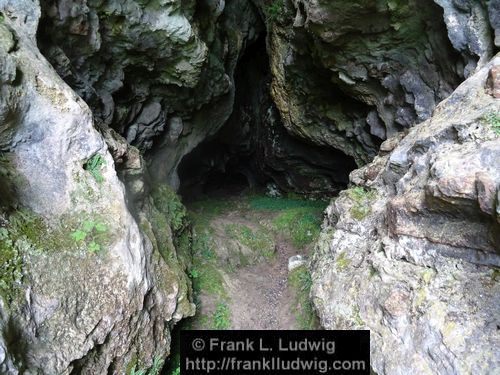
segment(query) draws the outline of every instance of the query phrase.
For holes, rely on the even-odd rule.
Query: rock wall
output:
[[[269,38],[269,51],[273,80],[271,91],[285,127],[291,134],[314,143],[334,148],[354,157],[360,166],[374,157],[381,141],[430,117],[437,103],[449,96],[455,87],[479,65],[483,65],[492,55],[492,37],[486,6],[477,1],[437,1],[444,9],[431,1],[406,0],[360,1],[295,0],[289,1],[260,2],[262,8],[268,10]]]
[[[249,159],[258,160],[258,165],[248,165],[255,178],[275,182],[283,189],[301,192],[334,192],[345,186],[346,172],[353,168],[352,159],[360,166],[371,160],[383,140],[430,117],[436,104],[448,96],[459,83],[493,55],[492,33],[496,23],[495,2],[456,1],[379,0],[342,2],[315,0],[194,1],[138,0],[77,2],[72,0],[42,0],[42,23],[38,35],[42,51],[64,79],[90,105],[100,127],[110,127],[145,154],[153,170],[155,181],[166,182],[175,189],[179,188],[178,168],[183,158],[201,143],[214,137],[227,121],[236,123],[233,130],[236,134],[247,125],[249,135],[238,143],[230,141],[231,151],[243,152],[251,137],[260,150]],[[257,112],[241,109],[246,103],[236,99],[235,75],[237,65],[249,46],[266,33],[270,75],[254,81],[254,86],[265,85],[266,99],[261,97],[260,89],[248,89],[249,102],[260,105]],[[215,169],[224,170],[232,156],[206,156]],[[269,76],[271,80],[271,98],[267,97]]]
[[[60,74],[90,105],[99,122],[114,129],[143,152],[149,151],[149,158],[155,171],[154,178],[159,181],[166,181],[177,190],[179,185],[177,167],[183,156],[193,150],[200,142],[217,133],[232,112],[235,92],[233,75],[239,57],[246,44],[256,39],[263,28],[255,7],[249,1],[204,1],[199,3],[195,1],[135,0],[82,3],[70,0],[58,1],[44,0],[42,4],[43,14],[40,38],[42,50]]]
[[[127,206],[124,187],[117,177],[114,162],[103,138],[94,128],[93,115],[86,103],[65,84],[38,50],[34,35],[40,11],[35,2],[0,1],[0,88],[0,182],[2,194],[0,208],[0,373],[5,374],[122,374],[133,367],[148,367],[155,357],[162,358],[170,351],[170,326],[185,316],[192,315],[194,311],[183,263],[172,242],[169,226],[179,232],[180,228],[170,223],[159,198],[145,203],[136,213],[139,218],[134,219]],[[167,223],[161,228],[167,237],[162,249],[154,229],[161,223]]]
[[[447,99],[440,104],[431,118],[409,131],[407,135],[401,134],[384,142],[380,152],[373,162],[351,174],[352,187],[343,193],[327,210],[328,216],[313,262],[313,284],[312,296],[323,326],[328,329],[370,329],[372,342],[372,365],[377,374],[444,374],[495,373],[500,367],[500,359],[496,350],[500,343],[498,332],[500,292],[498,269],[500,265],[500,177],[498,166],[500,159],[499,124],[500,102],[494,98],[491,75],[500,65],[500,56],[467,80]]]
[[[189,256],[190,233],[182,204],[168,186],[179,188],[178,165],[203,141],[224,140],[232,149],[218,165],[203,152],[199,157],[210,168],[225,168],[233,155],[246,157],[250,173],[277,183],[282,189],[329,194],[346,184],[347,171],[370,162],[380,147],[381,155],[350,177],[354,185],[333,204],[316,254],[313,296],[325,328],[369,327],[374,334],[373,367],[381,374],[484,372],[486,366],[497,367],[498,273],[499,220],[498,163],[498,102],[493,99],[500,88],[483,89],[498,79],[498,68],[489,80],[490,59],[499,43],[499,2],[467,0],[357,0],[353,1],[301,0],[87,0],[11,0],[0,0],[0,265],[0,373],[123,373],[134,367],[146,367],[169,352],[171,325],[194,312],[189,282],[184,272]],[[238,71],[238,64],[266,63],[264,59],[242,61],[245,52],[264,36],[270,69]],[[469,80],[435,110],[436,104],[446,98],[468,76]]]

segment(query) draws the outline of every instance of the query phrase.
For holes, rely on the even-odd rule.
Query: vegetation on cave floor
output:
[[[206,198],[188,203],[188,215],[193,225],[192,251],[193,255],[189,276],[192,280],[197,310],[196,316],[182,323],[180,329],[313,329],[317,327],[317,319],[309,295],[311,280],[308,268],[303,266],[288,273],[288,257],[298,254],[308,254],[319,235],[324,210],[329,202],[317,200],[306,200],[296,196],[273,198],[262,195],[250,194],[243,196],[216,199]],[[178,360],[175,355],[170,359],[169,374],[176,374],[178,370]]]

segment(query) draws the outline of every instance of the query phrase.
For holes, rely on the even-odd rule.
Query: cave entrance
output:
[[[225,195],[237,195],[249,190],[262,190],[270,184],[282,191],[319,196],[331,196],[347,187],[349,173],[357,167],[353,158],[331,147],[321,146],[293,136],[283,126],[278,112],[272,100],[270,92],[271,77],[269,59],[266,46],[266,36],[264,32],[252,43],[248,46],[239,60],[235,73],[235,95],[233,111],[224,125],[214,136],[200,144],[184,157],[178,168],[180,183],[179,193],[185,201],[195,200],[201,196],[219,198]]]
[[[234,75],[235,89],[235,95],[233,111],[224,125],[214,136],[200,144],[182,159],[178,169],[180,184],[179,192],[184,200],[191,200],[202,195],[218,197],[225,195],[235,195],[263,184],[269,179],[259,171],[256,156],[259,150],[259,134],[264,110],[271,105],[269,90],[270,76],[268,55],[266,49],[266,35],[263,31],[245,50],[240,58]]]
[[[193,200],[197,197],[202,196],[206,196],[216,198],[220,198],[226,195],[237,195],[254,186],[253,177],[253,173],[248,167],[248,159],[240,155],[221,139],[217,137],[211,141],[204,142],[199,145],[190,153],[183,158],[178,171],[181,183],[179,191],[184,200]]]

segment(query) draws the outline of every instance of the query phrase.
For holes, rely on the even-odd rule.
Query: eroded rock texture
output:
[[[127,367],[139,366],[147,367],[156,356],[163,358],[169,352],[171,325],[194,311],[182,262],[177,256],[167,218],[164,214],[160,200],[145,202],[134,220],[126,204],[124,187],[117,177],[108,147],[93,125],[93,117],[88,105],[67,86],[36,48],[34,34],[39,10],[34,2],[0,2],[0,7],[4,12],[0,19],[0,181],[1,188],[0,235],[0,374],[80,374],[126,373]],[[163,244],[154,231],[162,220]],[[141,222],[142,235],[136,222]]]
[[[329,225],[336,231],[326,231],[316,259],[314,296],[325,328],[368,327],[374,332],[374,369],[383,374],[478,372],[497,364],[498,285],[490,267],[498,263],[498,141],[492,128],[498,125],[499,68],[481,70],[499,46],[499,0],[355,0],[351,1],[303,0],[85,0],[29,0],[0,0],[0,255],[3,267],[0,279],[0,373],[122,374],[135,366],[146,367],[169,351],[171,324],[194,312],[185,270],[191,237],[181,202],[164,184],[179,188],[179,165],[183,181],[201,185],[212,172],[236,171],[251,184],[273,182],[286,191],[328,194],[345,187],[349,170],[369,162],[382,144],[381,156],[351,176],[358,189],[347,191],[331,208]],[[470,79],[433,114],[436,106],[470,75]],[[394,135],[426,120],[406,136]]]
[[[446,374],[493,373],[500,368],[500,359],[496,350],[500,343],[498,332],[500,293],[497,268],[500,264],[500,177],[498,166],[500,159],[500,144],[492,115],[500,112],[500,102],[492,96],[488,72],[500,62],[498,58],[467,80],[446,100],[439,105],[431,119],[413,128],[406,136],[400,135],[383,142],[380,154],[373,162],[351,174],[352,188],[344,192],[329,208],[324,232],[316,251],[313,276],[314,283],[312,295],[323,325],[328,329],[366,328],[371,330],[373,367],[378,374]]]
[[[236,160],[244,162],[236,168],[250,169],[254,179],[273,181],[283,189],[301,192],[334,192],[343,187],[354,160],[359,166],[371,160],[383,140],[430,117],[436,104],[448,96],[461,81],[490,58],[493,51],[492,35],[497,21],[495,2],[391,0],[354,1],[223,1],[138,0],[102,1],[42,0],[43,15],[39,35],[42,50],[60,74],[89,104],[101,127],[110,127],[147,154],[157,181],[167,182],[175,189],[179,188],[178,168],[183,158],[203,142],[219,136],[218,131],[233,124],[234,139],[222,141],[225,155],[206,155],[207,164],[187,178],[203,176],[207,169],[223,171]],[[252,78],[252,86],[235,99],[236,90],[246,88],[245,77],[236,77],[237,66],[248,49],[267,33],[267,58],[255,62],[271,67]],[[245,109],[249,105],[259,108]]]
[[[273,74],[272,95],[287,130],[299,138],[307,139],[319,145],[327,145],[354,157],[360,166],[374,156],[381,141],[404,129],[429,118],[437,103],[450,95],[454,88],[479,65],[484,64],[492,55],[491,31],[486,7],[477,1],[437,1],[445,10],[431,1],[336,1],[318,0],[310,1],[294,0],[293,6],[283,7],[270,26],[269,52]]]
[[[154,0],[150,1],[91,1],[87,2],[43,0],[44,15],[40,39],[43,50],[63,78],[91,105],[98,120],[124,136],[128,142],[144,151],[153,149],[151,157],[156,180],[166,180],[176,189],[179,184],[176,169],[181,159],[203,140],[213,135],[225,122],[232,111],[235,91],[233,75],[241,51],[256,38],[263,28],[255,7],[249,1],[206,1],[202,2]]]

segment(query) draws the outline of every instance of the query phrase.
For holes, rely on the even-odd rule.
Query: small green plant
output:
[[[224,330],[230,328],[230,310],[228,306],[225,302],[219,302],[213,315],[213,328],[219,330]]]
[[[359,221],[362,220],[371,213],[371,205],[372,201],[376,198],[376,192],[371,190],[367,190],[362,187],[355,187],[346,191],[348,195],[354,203],[350,209],[351,217]]]
[[[495,112],[489,112],[489,113],[482,117],[483,121],[487,123],[493,130],[497,135],[500,135],[500,117],[499,113]]]
[[[192,279],[196,279],[199,278],[200,275],[197,269],[193,268],[194,269],[191,269],[189,273],[189,277]]]
[[[98,183],[102,183],[104,180],[104,178],[101,172],[102,167],[105,165],[105,160],[101,155],[97,154],[96,154],[89,159],[87,161],[84,165],[84,169],[90,173]]]
[[[265,8],[265,12],[268,20],[271,21],[275,22],[282,18],[284,15],[285,11],[285,7],[284,0],[272,0]]]
[[[85,243],[88,247],[89,252],[94,253],[99,252],[102,248],[102,243],[105,241],[108,230],[107,225],[103,223],[90,220],[85,220],[81,225],[79,229],[76,230],[71,233],[71,237],[76,244]]]
[[[294,312],[297,323],[300,329],[308,330],[311,329],[316,329],[318,325],[318,320],[312,302],[309,297],[312,284],[312,280],[310,272],[307,266],[302,266],[290,271],[288,278],[288,283],[294,292],[295,298],[295,303]]]
[[[180,232],[187,226],[187,214],[185,206],[182,203],[178,195],[169,187],[165,185],[155,188],[152,195],[156,208],[167,217],[169,224],[174,232]]]

